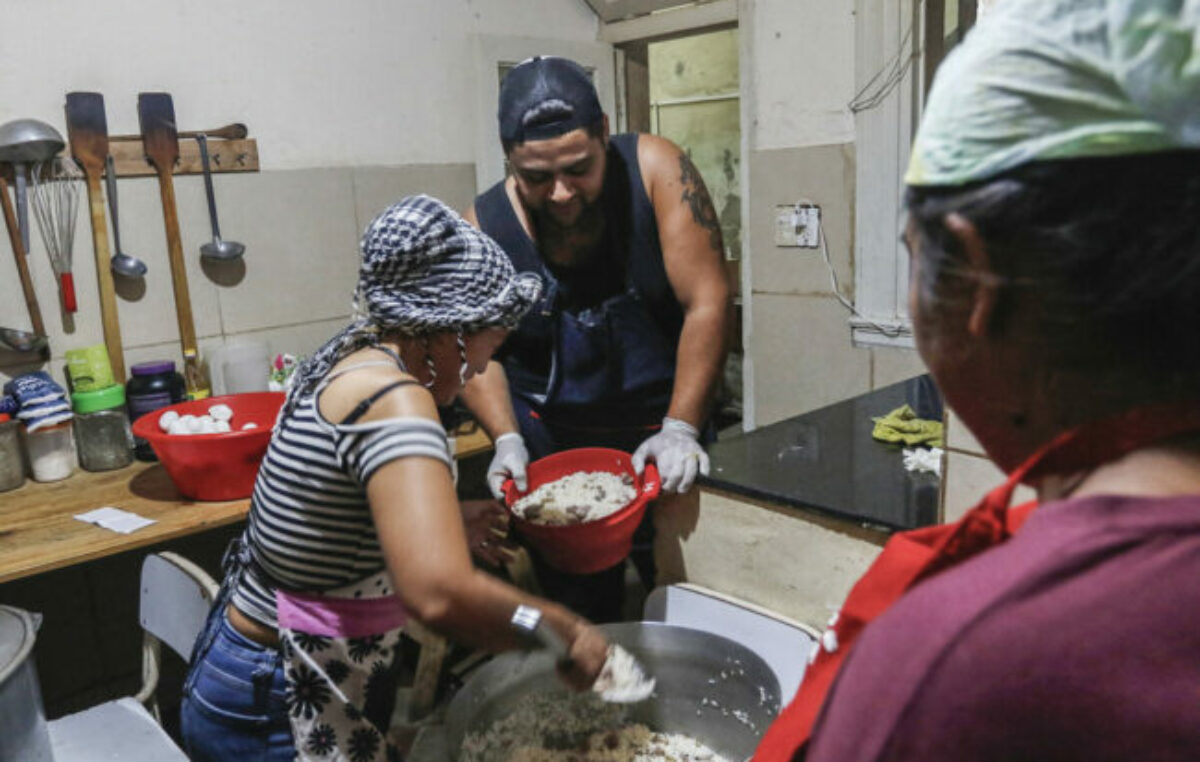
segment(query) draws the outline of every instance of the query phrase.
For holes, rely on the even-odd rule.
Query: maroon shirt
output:
[[[1165,499],[1095,497],[1051,503],[1039,507],[1011,540],[917,586],[865,630],[841,670],[816,725],[807,762],[871,760],[1053,760],[1200,760],[1200,495]]]

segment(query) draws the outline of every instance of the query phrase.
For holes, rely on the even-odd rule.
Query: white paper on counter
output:
[[[76,519],[102,527],[123,534],[128,534],[156,522],[152,519],[145,518],[136,514],[113,507],[103,507],[82,514],[74,515]]]

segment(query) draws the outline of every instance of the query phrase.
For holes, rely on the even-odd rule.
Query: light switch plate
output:
[[[774,242],[777,247],[797,247],[795,228],[795,205],[776,205],[776,218]]]
[[[820,208],[812,204],[776,205],[775,245],[781,247],[819,248]]]

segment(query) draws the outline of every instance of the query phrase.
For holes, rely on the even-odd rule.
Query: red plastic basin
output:
[[[527,470],[528,490],[520,493],[511,479],[504,484],[505,502],[514,524],[551,566],[569,573],[584,574],[599,572],[620,563],[631,551],[634,533],[650,501],[659,495],[661,483],[655,464],[647,464],[641,477],[635,475],[630,454],[619,450],[604,448],[579,448],[554,454],[530,463]],[[637,494],[633,501],[617,512],[598,520],[571,525],[553,526],[526,521],[512,512],[511,507],[519,499],[541,486],[573,473],[598,471],[632,476]]]
[[[251,495],[259,466],[268,446],[273,425],[286,395],[280,392],[251,392],[180,403],[145,414],[132,423],[133,435],[148,441],[173,482],[184,496],[198,501],[226,501],[246,498]],[[171,435],[161,430],[158,423],[161,416],[169,410],[185,415],[205,416],[215,404],[225,404],[233,410],[230,432],[192,435]],[[257,423],[256,429],[240,430],[247,423]]]

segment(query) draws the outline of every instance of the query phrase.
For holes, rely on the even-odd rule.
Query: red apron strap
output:
[[[1009,517],[1008,504],[1022,472],[1016,472],[955,524],[934,526],[896,534],[887,543],[873,564],[851,590],[843,606],[815,649],[796,696],[768,729],[753,758],[757,762],[788,762],[807,744],[821,707],[852,644],[864,628],[920,580],[1004,540],[1035,506],[1034,502],[1023,505],[1015,522]]]
[[[1070,473],[1101,464],[1153,442],[1200,429],[1200,405],[1195,400],[1142,407],[1062,433],[1033,454],[956,524],[931,527],[895,534],[863,577],[854,585],[844,605],[818,644],[796,696],[767,731],[753,759],[757,762],[790,762],[808,743],[819,712],[840,666],[860,632],[916,583],[1008,539],[1036,507],[1036,500],[1009,510],[1012,494],[1019,484],[1049,473]]]

